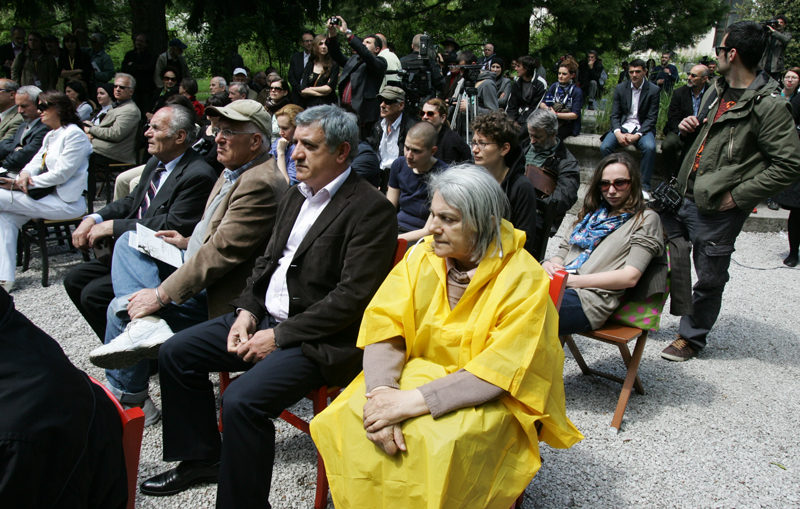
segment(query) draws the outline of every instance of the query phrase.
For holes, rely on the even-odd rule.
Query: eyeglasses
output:
[[[420,114],[423,117],[432,117],[436,116],[437,112],[438,111],[421,111]]]
[[[119,89],[124,90],[132,88],[133,87],[127,86],[117,85],[115,84],[113,88],[115,89]]]
[[[623,191],[628,188],[631,182],[631,179],[618,178],[613,181],[604,180],[598,181],[598,187],[603,193],[609,190],[612,185],[617,191]]]
[[[281,87],[270,87],[270,91],[282,91],[285,90]]]
[[[166,82],[168,81],[173,82],[177,81],[176,77],[170,77],[166,76],[162,78],[162,81]]]
[[[388,106],[396,104],[399,101],[392,99],[382,99],[383,104],[384,103]]]
[[[42,112],[46,111],[48,109],[53,106],[53,105],[49,103],[43,102],[44,103],[40,103],[37,105],[37,109]]]
[[[715,48],[715,53],[718,57],[720,53],[724,51],[727,54],[730,50],[735,49],[735,48],[723,46],[718,46],[716,47]]]
[[[0,92],[12,93],[17,92],[14,90],[4,89],[0,89]]]
[[[479,146],[481,150],[485,149],[487,146],[492,145],[497,145],[497,143],[493,142],[484,142],[480,141],[472,140],[469,144],[471,148],[476,148],[474,147]]]
[[[688,77],[693,78],[704,77],[704,75],[695,74],[690,72],[690,73],[687,74]]]
[[[234,135],[241,134],[256,134],[252,132],[233,131],[229,129],[212,128],[212,135],[215,137],[221,133],[223,138],[226,140],[232,139]]]

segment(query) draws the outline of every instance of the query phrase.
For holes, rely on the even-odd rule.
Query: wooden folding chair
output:
[[[338,387],[329,387],[325,385],[309,393],[306,398],[312,401],[313,412],[314,416],[322,412],[340,393],[342,389]],[[329,486],[325,471],[324,461],[317,451],[317,472],[316,493],[314,509],[324,509],[327,505],[327,501]],[[310,423],[285,409],[278,417],[306,434],[310,435]],[[393,266],[398,264],[403,258],[406,252],[407,240],[398,239],[393,261]],[[233,380],[228,372],[220,372],[220,392],[221,396]],[[218,426],[220,432],[223,432],[222,411],[220,406]]]
[[[103,389],[115,406],[121,419],[123,431],[122,439],[123,449],[127,473],[128,495],[127,509],[134,509],[137,484],[138,470],[145,417],[143,410],[139,407],[135,407],[125,410],[115,396],[101,383],[92,377],[89,377],[92,382]]]

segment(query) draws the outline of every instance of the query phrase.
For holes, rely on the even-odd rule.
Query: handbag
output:
[[[543,195],[539,197],[542,198],[549,196],[556,190],[558,173],[553,173],[550,169],[533,165],[526,165],[525,174],[535,189]]]

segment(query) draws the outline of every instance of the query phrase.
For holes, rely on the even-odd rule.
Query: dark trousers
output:
[[[665,212],[660,215],[664,229],[670,239],[678,237],[689,240],[692,245],[692,253],[697,279],[693,289],[691,314],[682,316],[678,333],[691,344],[692,348],[699,350],[705,347],[707,335],[717,320],[721,307],[722,295],[729,276],[728,270],[736,239],[750,213],[736,207],[732,209],[707,215],[700,212],[694,201],[684,198],[682,206],[675,212]]]
[[[64,280],[64,287],[71,300],[103,343],[106,332],[106,314],[109,303],[113,300],[114,296],[110,267],[97,260],[93,260],[74,267],[66,276]]]
[[[678,174],[683,157],[684,144],[679,135],[673,132],[668,132],[662,144],[662,164],[660,169],[654,173],[654,178],[658,181],[668,181],[674,176]]]
[[[275,451],[275,429],[272,420],[311,391],[324,385],[325,381],[317,365],[303,355],[299,347],[279,348],[256,364],[248,363],[227,351],[227,336],[236,317],[231,313],[175,334],[160,348],[159,367],[163,404],[163,453],[165,461],[204,460],[221,460],[217,499],[217,508],[271,507],[268,501]],[[224,438],[222,442],[217,428],[214,391],[207,374],[221,371],[247,371],[228,387],[222,399]],[[259,324],[259,330],[270,328],[270,316]]]
[[[580,299],[577,293],[574,289],[567,289],[564,294],[559,312],[559,336],[575,334],[591,331],[592,327],[582,308]]]

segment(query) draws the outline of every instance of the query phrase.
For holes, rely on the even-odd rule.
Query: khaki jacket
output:
[[[92,144],[95,152],[109,158],[123,163],[136,164],[136,156],[135,152],[136,140],[141,113],[137,105],[132,100],[110,109],[100,124],[89,129],[89,133],[94,137]]]
[[[726,83],[722,77],[715,80],[712,87],[704,96],[698,117],[701,123],[708,119],[699,130],[685,157],[678,176],[678,190],[683,194],[699,148],[705,142],[696,177],[694,189],[694,199],[700,211],[709,214],[717,212],[725,192],[730,191],[737,206],[743,210],[752,210],[760,201],[776,194],[800,179],[800,140],[796,134],[789,102],[779,94],[778,83],[762,72],[755,79],[734,106],[714,121]]]
[[[14,114],[10,114],[4,119],[0,123],[0,139],[13,138],[16,134],[18,127],[22,124],[23,120],[22,116],[17,112],[12,113]]]
[[[188,261],[162,283],[164,291],[179,305],[206,288],[208,296],[209,319],[232,311],[228,303],[241,293],[258,257],[263,254],[271,237],[279,202],[289,187],[278,168],[274,158],[269,155],[266,161],[247,170],[239,177],[215,211],[205,233],[202,246]],[[225,180],[223,173],[218,179],[207,200],[206,209],[219,193]]]

